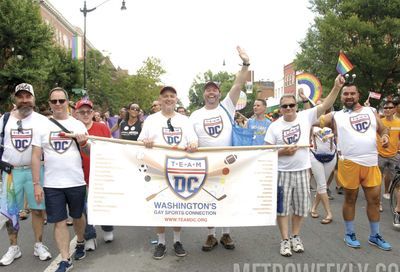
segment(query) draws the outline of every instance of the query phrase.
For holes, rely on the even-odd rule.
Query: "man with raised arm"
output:
[[[310,109],[304,110],[297,114],[297,105],[295,95],[290,94],[282,96],[280,103],[281,113],[284,115],[271,124],[268,129],[265,138],[266,144],[273,145],[294,145],[278,150],[278,188],[277,221],[281,235],[280,254],[287,257],[292,256],[292,250],[297,253],[304,252],[304,246],[300,237],[300,233],[303,220],[308,214],[310,207],[310,176],[309,171],[311,165],[309,149],[305,147],[299,149],[298,145],[309,145],[311,127],[317,120],[327,109],[331,108],[340,90],[344,83],[344,78],[338,74],[333,88],[322,104]],[[293,210],[293,214],[291,220],[292,225],[291,236],[289,233],[289,217],[291,205]]]

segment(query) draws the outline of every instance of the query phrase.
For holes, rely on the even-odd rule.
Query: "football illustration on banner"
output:
[[[304,92],[304,93],[308,98],[310,101],[314,102],[314,104],[319,100],[322,94],[322,86],[320,81],[317,77],[312,74],[308,73],[301,73],[303,74],[296,75],[296,89],[303,88]]]
[[[245,92],[241,91],[240,94],[240,96],[237,102],[236,106],[236,110],[240,110],[246,107],[247,101],[247,96]]]

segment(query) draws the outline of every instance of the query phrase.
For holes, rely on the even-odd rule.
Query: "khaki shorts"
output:
[[[338,165],[338,178],[343,187],[347,189],[357,189],[360,185],[364,187],[373,187],[381,185],[381,173],[378,166],[373,166],[369,167],[361,165],[349,160],[339,160]]]

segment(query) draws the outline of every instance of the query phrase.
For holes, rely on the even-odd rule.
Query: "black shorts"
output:
[[[82,216],[84,209],[85,205],[86,193],[86,185],[81,186],[66,188],[44,188],[45,200],[46,205],[47,221],[50,223],[55,223],[60,222],[68,218],[67,210],[66,206],[68,205],[69,215],[73,218],[78,219]]]

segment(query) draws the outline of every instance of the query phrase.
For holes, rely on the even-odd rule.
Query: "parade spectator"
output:
[[[338,178],[344,189],[343,215],[345,226],[345,232],[344,241],[347,246],[358,249],[361,245],[356,236],[354,225],[355,210],[358,192],[360,186],[363,188],[367,205],[366,209],[370,227],[370,234],[368,242],[384,250],[391,250],[391,245],[383,239],[380,233],[379,225],[380,217],[379,206],[380,200],[381,174],[378,165],[377,138],[377,131],[381,137],[380,145],[387,148],[389,141],[388,129],[383,124],[376,112],[369,107],[363,107],[359,102],[360,94],[357,85],[349,84],[342,88],[341,101],[345,107],[342,110],[326,116],[325,123],[332,122],[337,132],[338,146],[340,149],[338,167]]]
[[[253,129],[255,132],[255,137],[253,140],[253,145],[263,145],[266,132],[271,122],[268,118],[265,117],[265,113],[267,105],[265,100],[263,99],[256,99],[253,105],[253,109],[254,117],[250,118],[247,122],[247,127]]]
[[[161,106],[159,101],[157,100],[153,101],[153,102],[151,106],[151,113],[155,113],[160,111],[161,110]]]
[[[167,145],[172,147],[175,146],[185,147],[189,151],[194,151],[197,149],[198,141],[197,137],[189,121],[188,117],[182,115],[175,112],[175,107],[178,99],[176,90],[170,86],[166,86],[161,89],[159,99],[161,110],[149,116],[145,121],[140,135],[139,136],[138,140],[143,142],[147,148],[151,148],[155,144]],[[158,238],[158,242],[153,255],[153,258],[158,260],[163,258],[166,252],[165,227],[157,227],[156,230]],[[174,248],[176,256],[183,257],[187,254],[181,242],[181,227],[174,227]]]
[[[140,110],[141,110],[138,104],[134,103],[130,103],[125,117],[123,121],[120,124],[120,138],[126,140],[138,141],[137,140],[138,138],[142,129],[142,123],[139,118]]]
[[[32,142],[32,176],[36,201],[39,205],[45,198],[47,217],[47,221],[54,224],[54,237],[61,256],[61,261],[56,272],[61,272],[70,270],[73,266],[70,257],[69,252],[70,236],[66,221],[68,217],[66,205],[68,205],[69,215],[73,218],[74,224],[74,230],[77,237],[77,241],[75,251],[73,256],[76,261],[82,259],[86,256],[84,234],[86,223],[85,217],[83,213],[85,204],[86,192],[86,185],[83,172],[80,151],[89,153],[90,146],[87,142],[87,131],[83,123],[68,115],[68,93],[63,89],[58,87],[51,90],[49,94],[49,104],[53,113],[53,119],[46,119],[40,127],[40,133],[34,134]],[[42,152],[42,148],[44,153],[44,182],[43,189],[39,182],[40,162]],[[75,139],[60,136],[60,132],[67,130],[74,133]]]
[[[87,99],[81,99],[76,104],[76,111],[79,122],[80,121],[84,124],[87,130],[89,135],[97,136],[102,137],[111,138],[111,133],[108,127],[104,123],[93,121],[93,118],[96,112],[93,111],[93,102]],[[86,225],[84,238],[86,239],[85,246],[85,251],[94,251],[97,247],[97,235],[96,230],[94,226],[87,223]],[[90,157],[84,153],[82,153],[84,176],[85,181],[89,188],[90,162]],[[103,231],[103,240],[107,243],[113,242],[114,237],[113,230],[114,230],[113,226],[100,226]]]
[[[118,138],[121,136],[119,135],[120,123],[125,119],[127,112],[127,111],[125,107],[122,107],[119,112],[118,118],[117,122],[110,128],[111,132],[114,137],[114,138]]]
[[[310,207],[310,177],[309,170],[311,167],[309,148],[300,148],[296,145],[309,145],[310,131],[312,126],[322,114],[332,106],[340,90],[344,83],[344,78],[339,75],[335,80],[334,87],[321,105],[310,109],[301,111],[297,113],[297,107],[295,95],[284,95],[280,100],[280,106],[283,116],[271,124],[266,134],[265,139],[266,144],[273,145],[293,145],[278,150],[278,188],[277,221],[281,235],[280,254],[287,257],[292,256],[292,250],[297,253],[304,252],[304,246],[300,236],[301,227],[305,217],[307,217]],[[289,221],[290,205],[294,211],[291,220],[291,230],[292,238],[289,234]]]
[[[34,183],[32,180],[31,162],[32,156],[32,138],[39,133],[38,126],[43,122],[47,121],[46,117],[33,111],[35,106],[35,95],[32,85],[23,83],[16,86],[13,99],[17,109],[10,113],[9,117],[3,132],[4,116],[0,119],[0,128],[4,143],[4,153],[0,159],[14,166],[10,173],[3,171],[2,174],[3,185],[1,198],[1,213],[10,219],[6,224],[10,245],[7,252],[0,260],[0,265],[6,266],[11,264],[15,259],[20,258],[22,254],[17,242],[19,230],[18,216],[18,211],[24,208],[24,195],[31,210],[32,216],[32,225],[35,243],[33,254],[43,261],[51,259],[51,255],[48,249],[42,242],[45,203],[36,203],[34,193],[34,187],[43,184],[43,165],[38,164],[38,176]],[[9,190],[12,183],[14,190]],[[12,210],[14,210],[17,214],[12,214]],[[14,206],[16,209],[9,210]]]
[[[243,128],[247,127],[247,118],[239,112],[237,111],[236,111],[234,116],[234,120],[236,123],[238,125]]]
[[[233,85],[224,100],[220,103],[221,96],[221,92],[218,84],[212,81],[205,83],[203,96],[205,105],[200,109],[193,112],[190,117],[192,123],[195,131],[199,139],[199,147],[226,146],[232,146],[232,122],[235,112],[235,108],[240,95],[241,88],[246,81],[246,77],[248,73],[249,62],[249,58],[245,51],[238,46],[237,50],[243,63],[242,69],[237,75]],[[205,243],[202,247],[202,251],[210,251],[218,245],[215,228],[208,228],[208,235]],[[235,245],[230,235],[230,228],[225,226],[222,230],[222,237],[220,240],[221,244],[227,249],[234,249]]]
[[[177,106],[177,112],[183,115],[187,116],[187,111],[183,106],[179,106],[178,108]]]

